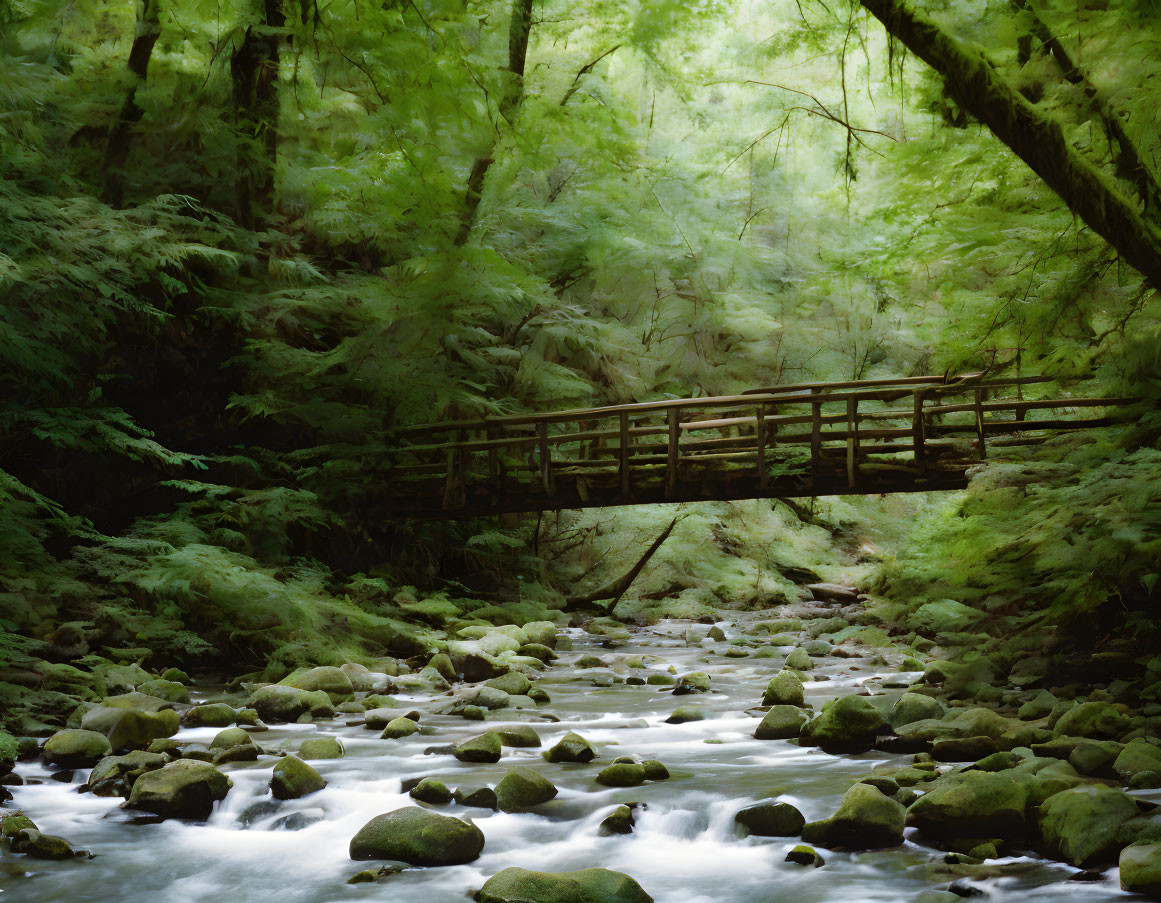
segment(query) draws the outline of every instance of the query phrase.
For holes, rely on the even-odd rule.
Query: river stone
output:
[[[814,669],[814,663],[805,649],[800,647],[793,650],[787,657],[784,664],[785,668],[797,671],[808,671]]]
[[[706,714],[704,710],[698,707],[694,706],[683,705],[676,708],[672,714],[666,719],[666,723],[671,724],[681,724],[702,721],[706,719]]]
[[[1020,706],[1017,712],[1017,716],[1020,720],[1029,721],[1034,721],[1048,716],[1059,701],[1049,690],[1040,689]]]
[[[803,724],[807,721],[809,716],[799,708],[788,705],[774,705],[764,716],[754,733],[754,737],[760,740],[789,739],[798,737]]]
[[[1099,739],[1111,739],[1121,736],[1129,727],[1129,717],[1118,710],[1111,704],[1106,702],[1088,702],[1076,706],[1068,710],[1057,722],[1054,728],[1056,733],[1063,736]]]
[[[114,708],[99,706],[87,711],[81,721],[81,728],[105,734],[112,749],[135,748],[146,748],[153,739],[172,737],[180,728],[180,718],[176,711],[169,709],[150,712],[127,708]]]
[[[182,716],[182,724],[187,727],[201,727],[205,726],[226,727],[235,724],[236,715],[235,711],[231,706],[221,703],[194,706]]]
[[[1068,760],[1078,773],[1084,775],[1104,775],[1112,772],[1111,767],[1117,758],[1122,749],[1122,745],[1111,741],[1085,740],[1076,746],[1070,755]]]
[[[647,779],[643,765],[629,762],[621,762],[609,765],[600,771],[596,777],[596,781],[602,785],[614,787],[630,787],[639,785]]]
[[[312,767],[296,756],[286,756],[274,766],[269,786],[275,799],[283,800],[296,799],[323,789],[327,786],[326,780]]]
[[[441,675],[448,683],[456,682],[459,678],[451,658],[445,653],[441,652],[432,656],[428,663],[427,667],[431,668]]]
[[[511,671],[506,674],[486,681],[484,686],[499,690],[509,695],[525,695],[532,686],[531,681],[524,675],[516,671]]]
[[[133,751],[125,755],[104,757],[94,768],[90,774],[87,783],[89,791],[98,796],[127,796],[134,782],[144,773],[163,767],[170,760],[167,755],[142,751]]]
[[[408,794],[417,801],[435,805],[445,805],[453,801],[453,795],[449,788],[442,782],[433,778],[423,778]]]
[[[790,804],[777,802],[759,804],[739,811],[735,816],[735,822],[742,836],[754,835],[761,836],[796,836],[800,834],[805,824],[805,820],[801,812]]]
[[[534,728],[529,725],[516,725],[511,727],[496,728],[494,732],[499,736],[503,746],[515,748],[535,748],[541,746],[541,740]]]
[[[1125,745],[1118,755],[1112,766],[1117,775],[1124,781],[1129,781],[1138,773],[1148,771],[1161,771],[1161,749],[1144,739],[1138,738]]]
[[[510,867],[489,878],[476,897],[477,903],[653,903],[653,898],[648,895],[635,880],[625,874],[600,868],[592,868],[574,872],[546,873]]]
[[[305,691],[321,691],[326,693],[334,703],[349,701],[353,698],[354,689],[350,677],[338,667],[322,666],[292,676],[285,681],[286,685]]]
[[[1119,861],[1120,880],[1122,889],[1132,892],[1161,897],[1161,843],[1131,844],[1121,851]]]
[[[517,767],[510,770],[494,789],[499,809],[505,812],[521,812],[552,799],[558,794],[557,789],[551,782],[535,771],[526,767]]]
[[[108,739],[103,733],[85,729],[66,729],[55,733],[46,742],[43,749],[43,756],[48,763],[58,765],[64,768],[91,767],[111,753],[112,748]]]
[[[57,836],[44,834],[34,828],[23,828],[10,837],[11,848],[13,852],[27,855],[34,858],[53,860],[63,860],[73,858],[76,854],[69,842],[63,838]]]
[[[878,734],[890,729],[880,712],[865,697],[850,695],[837,698],[824,706],[820,715],[803,726],[799,739],[802,746],[818,746],[828,752],[849,752],[862,751],[872,747]]]
[[[931,754],[936,761],[945,762],[975,762],[998,751],[996,740],[986,736],[977,736],[965,738],[954,738],[938,740],[933,743]]]
[[[574,732],[569,732],[543,755],[546,760],[553,763],[589,763],[596,755],[596,751],[584,738]]]
[[[418,807],[405,807],[375,817],[359,830],[350,843],[349,857],[357,861],[378,859],[395,860],[418,866],[442,866],[468,863],[478,858],[484,845],[484,836],[478,827],[453,817],[441,815]]]
[[[531,657],[546,663],[556,659],[558,654],[548,646],[537,643],[529,643],[520,647],[518,653],[520,656]]]
[[[311,704],[304,691],[294,687],[279,685],[270,685],[256,690],[250,698],[248,705],[257,710],[263,720],[271,722],[296,722],[301,715],[311,711]]]
[[[182,759],[145,774],[135,781],[127,804],[129,808],[141,809],[166,817],[205,819],[212,813],[213,803],[224,799],[233,783],[228,777],[209,764],[189,759]]]
[[[675,679],[671,674],[655,672],[648,675],[646,679],[646,684],[652,686],[671,686],[675,684]]]
[[[1161,770],[1157,771],[1146,770],[1138,772],[1129,780],[1127,785],[1130,789],[1135,790],[1156,789],[1161,788]]]
[[[923,835],[935,838],[958,837],[1018,837],[1023,834],[1031,787],[1035,782],[1030,776],[1003,772],[966,771],[941,777],[931,784],[926,793],[910,806],[907,813],[907,825],[918,829]]]
[[[839,846],[863,849],[871,849],[895,846],[902,843],[905,810],[902,805],[886,796],[869,784],[857,783],[846,792],[835,815],[827,819],[806,824],[801,831],[804,841],[832,847]]]
[[[496,792],[490,787],[479,785],[464,785],[457,788],[453,795],[454,801],[461,805],[478,808],[486,808],[496,812],[499,807]]]
[[[641,764],[645,772],[645,779],[651,781],[668,780],[670,777],[670,773],[667,767],[661,762],[657,760],[644,760]]]
[[[826,864],[824,860],[811,846],[804,844],[800,844],[792,848],[785,857],[785,861],[805,866],[820,867]]]
[[[4,838],[9,838],[25,828],[37,830],[35,823],[28,817],[21,812],[17,812],[1,817],[0,818],[0,835]]]
[[[599,835],[604,836],[631,834],[635,823],[633,812],[631,807],[627,805],[618,805],[612,813],[602,820],[599,826]]]
[[[188,703],[190,699],[188,689],[181,683],[172,680],[156,679],[144,683],[138,688],[139,692],[170,702],[179,703]]]
[[[497,688],[485,685],[470,690],[458,698],[457,703],[464,705],[475,705],[491,710],[497,710],[509,707],[511,703],[511,695]]]
[[[335,759],[344,757],[345,751],[340,741],[332,737],[318,737],[303,740],[299,747],[297,755],[302,759]]]
[[[495,732],[489,731],[477,737],[469,739],[457,745],[454,750],[454,755],[459,761],[479,763],[494,763],[500,760],[502,744],[500,737]]]
[[[210,750],[219,749],[228,749],[236,746],[247,745],[252,745],[252,740],[248,733],[242,729],[237,727],[232,727],[221,731],[213,738],[209,746]]]
[[[941,719],[945,712],[944,706],[937,699],[918,693],[904,693],[894,704],[889,717],[892,726],[896,727],[927,719]]]
[[[405,717],[397,717],[387,723],[381,735],[381,739],[400,739],[411,735],[419,731],[419,725],[410,719]]]
[[[1134,799],[1121,790],[1102,785],[1085,785],[1062,791],[1046,799],[1040,806],[1038,851],[1078,867],[1087,867],[1112,861],[1118,853],[1117,834],[1122,824],[1139,813]]]
[[[697,693],[709,692],[710,688],[710,676],[704,672],[692,672],[681,677],[673,691],[673,695],[687,695]]]
[[[556,624],[551,621],[543,620],[530,622],[523,625],[522,629],[526,637],[526,642],[530,644],[537,644],[552,648],[558,645]]]
[[[787,705],[801,707],[805,704],[803,684],[800,678],[791,671],[783,670],[773,677],[768,684],[765,690],[762,701],[762,705]]]

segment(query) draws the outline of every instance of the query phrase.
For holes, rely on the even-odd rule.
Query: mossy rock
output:
[[[941,719],[944,715],[946,710],[940,702],[932,697],[917,693],[904,693],[893,705],[889,718],[891,724],[895,727],[929,719]]]
[[[111,744],[104,733],[85,729],[66,729],[55,733],[46,742],[43,749],[43,756],[48,763],[58,765],[64,768],[91,767],[112,752]]]
[[[671,724],[682,724],[702,721],[706,719],[706,714],[704,710],[696,706],[684,705],[677,707],[671,715],[666,719],[666,723]]]
[[[960,837],[1019,837],[1024,834],[1026,815],[1035,781],[1031,776],[1006,772],[969,771],[940,777],[927,788],[926,793],[910,806],[907,813],[907,825],[918,829],[922,835],[933,838]]]
[[[673,691],[673,695],[686,695],[709,692],[711,688],[711,677],[704,672],[693,672],[680,677]]]
[[[273,797],[280,800],[297,799],[327,787],[327,781],[311,766],[296,756],[286,756],[274,766],[269,784]]]
[[[399,739],[407,737],[419,731],[419,725],[410,719],[405,717],[397,717],[388,722],[384,728],[380,739]]]
[[[294,723],[303,715],[311,712],[311,701],[303,690],[294,687],[281,685],[271,685],[257,689],[251,696],[248,705],[256,710],[264,721],[276,723],[286,722]]]
[[[553,763],[589,763],[596,755],[596,751],[584,738],[574,732],[568,732],[561,740],[543,754],[546,760]]]
[[[825,705],[819,716],[804,725],[799,736],[800,746],[818,746],[828,752],[852,752],[870,749],[880,733],[888,732],[890,728],[880,711],[864,697],[851,695],[840,697]]]
[[[1161,749],[1144,739],[1136,739],[1123,746],[1112,765],[1113,771],[1124,781],[1129,781],[1140,772],[1153,771],[1161,771]]]
[[[540,872],[510,867],[489,878],[475,898],[478,903],[576,903],[654,903],[652,899],[634,879],[625,874],[600,868],[592,868],[574,872],[552,873]]]
[[[156,679],[144,683],[138,688],[139,692],[171,702],[178,703],[188,703],[190,699],[188,690],[182,683],[170,680]]]
[[[105,757],[99,761],[90,774],[87,782],[88,790],[97,796],[128,796],[133,784],[139,777],[147,772],[161,768],[170,761],[167,755],[143,751],[133,751],[125,755]]]
[[[76,854],[69,842],[63,838],[57,836],[44,834],[33,828],[25,828],[10,836],[11,849],[15,853],[27,855],[34,858],[50,860],[65,860],[73,858]]]
[[[171,737],[180,729],[180,716],[173,709],[164,709],[154,712],[142,711],[130,708],[114,708],[99,706],[87,711],[81,721],[82,729],[103,733],[108,739],[112,749],[144,749],[155,739]]]
[[[336,737],[317,737],[304,740],[299,746],[297,754],[299,758],[309,760],[336,759],[344,757],[345,753],[343,745]]]
[[[599,825],[598,833],[603,836],[631,834],[635,823],[633,811],[629,805],[619,805]]]
[[[499,735],[490,731],[477,737],[466,740],[455,747],[454,755],[459,761],[477,763],[493,763],[498,762],[501,756],[502,744]]]
[[[500,737],[501,742],[504,747],[519,748],[536,748],[541,746],[541,738],[534,728],[529,725],[516,725],[511,727],[496,728],[494,732]]]
[[[0,730],[0,771],[6,768],[10,768],[15,764],[19,757],[20,753],[19,742],[14,736],[7,732]]]
[[[772,678],[765,689],[762,701],[762,705],[787,705],[802,708],[805,704],[803,684],[800,678],[791,671],[783,670]]]
[[[524,767],[517,767],[510,770],[495,788],[497,803],[502,812],[522,812],[555,798],[559,791],[549,780],[530,768]]]
[[[1129,728],[1129,717],[1108,702],[1089,702],[1075,706],[1064,713],[1056,723],[1054,729],[1058,735],[1073,737],[1100,739],[1118,738]]]
[[[1121,888],[1127,891],[1161,898],[1161,843],[1146,843],[1127,846],[1121,851],[1119,859],[1119,869]]]
[[[804,866],[820,867],[824,865],[825,861],[811,846],[804,844],[799,844],[792,848],[785,857],[785,861]]]
[[[485,682],[484,686],[499,690],[510,695],[526,695],[532,684],[526,676],[516,671],[511,671],[506,674],[491,679]]]
[[[802,709],[789,705],[774,705],[765,714],[754,733],[755,738],[761,740],[790,739],[798,737],[803,726],[809,717]]]
[[[831,847],[870,849],[896,846],[902,843],[905,813],[903,806],[869,784],[856,783],[844,795],[837,812],[830,818],[806,824],[801,831],[805,841]]]
[[[427,666],[433,669],[443,677],[448,683],[453,683],[459,679],[457,672],[451,659],[447,654],[441,652],[433,656],[429,661]]]
[[[758,804],[739,811],[735,816],[735,823],[741,835],[771,836],[786,837],[799,835],[805,824],[805,820],[801,812],[788,803],[775,802]]]
[[[187,727],[226,727],[235,724],[237,714],[232,707],[223,703],[216,703],[195,706],[184,713],[181,719],[183,725]]]
[[[433,778],[425,778],[409,791],[409,795],[417,801],[435,805],[446,805],[453,801],[453,795],[450,789],[442,782]]]
[[[793,650],[787,657],[784,664],[785,668],[797,671],[808,671],[814,669],[814,663],[810,656],[805,649],[800,647]]]
[[[128,803],[129,808],[141,809],[166,817],[205,819],[211,814],[214,803],[223,800],[232,786],[230,779],[208,763],[187,759],[182,759],[140,776],[133,785]]]
[[[1113,861],[1119,852],[1117,837],[1121,825],[1138,814],[1135,800],[1123,791],[1103,785],[1084,785],[1065,790],[1046,799],[1040,806],[1037,849],[1044,854],[1079,867],[1088,867]]]
[[[601,770],[596,777],[596,781],[603,785],[613,787],[631,787],[641,785],[646,779],[646,772],[642,765],[629,762],[619,762],[610,765]]]
[[[496,812],[499,808],[496,792],[491,788],[485,785],[464,785],[457,788],[453,795],[454,801],[461,805],[470,807],[491,809]]]
[[[357,861],[381,859],[405,862],[412,865],[431,867],[469,863],[478,858],[484,846],[484,836],[479,828],[454,817],[445,816],[417,807],[404,807],[374,818],[361,828],[351,841],[349,851],[350,858]]]
[[[310,669],[287,678],[283,683],[297,689],[310,692],[319,691],[326,693],[332,702],[337,703],[353,700],[354,690],[350,677],[338,667],[323,666]]]
[[[537,643],[528,643],[521,646],[517,653],[521,656],[530,657],[546,663],[554,660],[558,657],[556,652],[551,648],[545,645]]]
[[[655,781],[668,780],[670,777],[670,773],[667,767],[661,762],[657,760],[645,760],[640,763],[645,772],[645,776],[646,780]]]
[[[232,727],[221,731],[211,740],[209,747],[211,750],[218,749],[226,749],[242,745],[251,745],[253,741],[248,733],[243,729],[236,727]]]
[[[0,837],[9,838],[25,828],[36,830],[37,828],[34,822],[27,816],[20,812],[14,812],[6,815],[0,816]]]

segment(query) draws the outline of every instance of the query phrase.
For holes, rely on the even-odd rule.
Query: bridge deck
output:
[[[801,384],[756,390],[735,396],[675,399],[624,405],[434,424],[400,430],[385,491],[389,506],[399,517],[425,519],[648,503],[946,490],[965,487],[968,469],[1000,448],[1041,443],[1055,432],[1112,425],[1110,409],[1138,401],[1131,398],[1022,397],[1025,386],[1050,382],[1044,377],[988,379],[979,373],[959,376]]]

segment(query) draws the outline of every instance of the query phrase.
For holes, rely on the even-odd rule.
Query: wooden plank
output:
[[[668,429],[667,456],[666,489],[667,499],[675,494],[679,477],[680,455],[680,408],[673,407],[667,411]]]
[[[1041,399],[1033,401],[999,400],[982,404],[982,410],[986,412],[1023,411],[1042,409],[1061,409],[1073,407],[1087,407],[1120,406],[1129,405],[1141,401],[1141,397],[1127,397],[1095,398],[1074,398]],[[960,412],[974,412],[978,406],[974,402],[950,405],[930,405],[928,410],[941,414]],[[982,392],[987,390],[980,389],[975,391]]]
[[[619,416],[619,462],[620,490],[623,497],[628,497],[630,488],[630,481],[629,462],[630,452],[629,415],[627,411],[622,411]]]

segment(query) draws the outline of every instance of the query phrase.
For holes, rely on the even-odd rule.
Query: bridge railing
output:
[[[1105,409],[1135,401],[1127,398],[1022,398],[1023,387],[1050,381],[1046,377],[988,378],[979,373],[956,376],[793,384],[749,391],[740,395],[678,399],[434,424],[398,430],[389,478],[396,497],[445,510],[494,506],[549,508],[558,493],[585,505],[595,498],[630,503],[637,497],[673,499],[690,497],[699,481],[749,481],[760,496],[774,484],[821,489],[819,493],[875,491],[885,475],[906,474],[921,481],[928,472],[960,472],[987,456],[989,448],[1040,443],[1053,431],[1109,425],[1109,415],[1081,416],[1087,409]]]

